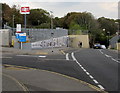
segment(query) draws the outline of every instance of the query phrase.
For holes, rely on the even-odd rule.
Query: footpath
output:
[[[3,93],[4,93],[4,91],[25,91],[21,93],[27,92],[30,93],[29,91],[46,91],[50,91],[50,92],[51,93],[51,91],[68,91],[68,92],[73,91],[78,91],[80,92],[85,91],[89,91],[89,93],[106,93],[106,92],[92,85],[85,82],[68,76],[61,74],[49,71],[44,70],[32,69],[34,68],[21,67],[17,66],[15,67],[11,65],[11,67],[9,64],[8,68],[4,67],[2,69],[3,83],[2,81],[3,88]],[[54,48],[53,50],[51,49],[32,50],[23,50],[11,48],[7,48],[3,47],[2,50],[0,50],[4,55],[4,53],[21,54],[25,54],[32,55],[43,54],[47,55],[52,54],[61,54],[65,55],[63,51],[62,53],[62,50],[75,50],[71,48]],[[37,92],[39,93],[41,92]]]

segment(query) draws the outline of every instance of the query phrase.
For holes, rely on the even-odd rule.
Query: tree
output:
[[[28,24],[31,25],[35,26],[39,25],[43,23],[50,23],[50,19],[49,14],[46,10],[40,9],[32,9],[31,8],[30,13],[28,16]]]
[[[3,17],[2,21],[3,19],[3,24],[6,24],[11,25],[12,17],[11,18],[12,14],[12,10],[8,5],[4,3],[3,5],[2,3],[2,19]]]
[[[110,32],[110,35],[112,35],[116,33],[117,29],[118,29],[116,24],[115,21],[116,20],[105,18],[106,17],[102,17],[98,19],[99,25],[100,23],[100,28],[103,29],[105,29],[106,33],[106,36],[108,31]]]

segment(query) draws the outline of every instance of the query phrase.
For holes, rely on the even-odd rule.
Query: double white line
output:
[[[92,79],[95,84],[97,84],[97,85],[101,90],[105,90],[103,86],[99,84],[100,83],[96,80],[94,78],[83,66],[79,63],[75,57],[73,51],[71,54],[72,58],[80,67],[89,77],[90,78]],[[69,54],[67,52],[66,56],[66,60],[69,60]]]

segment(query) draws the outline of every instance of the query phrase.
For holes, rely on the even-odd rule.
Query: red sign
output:
[[[30,8],[28,7],[21,7],[21,14],[30,14]]]

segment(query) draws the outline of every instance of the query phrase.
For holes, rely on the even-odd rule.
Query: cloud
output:
[[[103,17],[116,18],[114,19],[118,18],[118,14],[116,13],[118,13],[117,8],[118,10],[117,6],[117,2],[40,2],[36,1],[36,3],[35,0],[34,1],[34,2],[28,2],[29,1],[27,0],[27,2],[10,2],[8,3],[11,5],[15,4],[20,5],[27,4],[27,5],[31,7],[29,8],[41,8],[48,11],[49,13],[49,11],[53,11],[53,15],[56,17],[61,17],[65,16],[68,12],[85,12],[83,11],[91,12],[96,18],[101,17],[105,16]],[[31,1],[32,1],[34,0],[30,0]],[[91,0],[87,0],[89,1]]]
[[[116,11],[118,8],[118,3],[116,2],[107,2],[99,4],[100,7],[107,11],[111,11],[109,12],[113,11]]]

